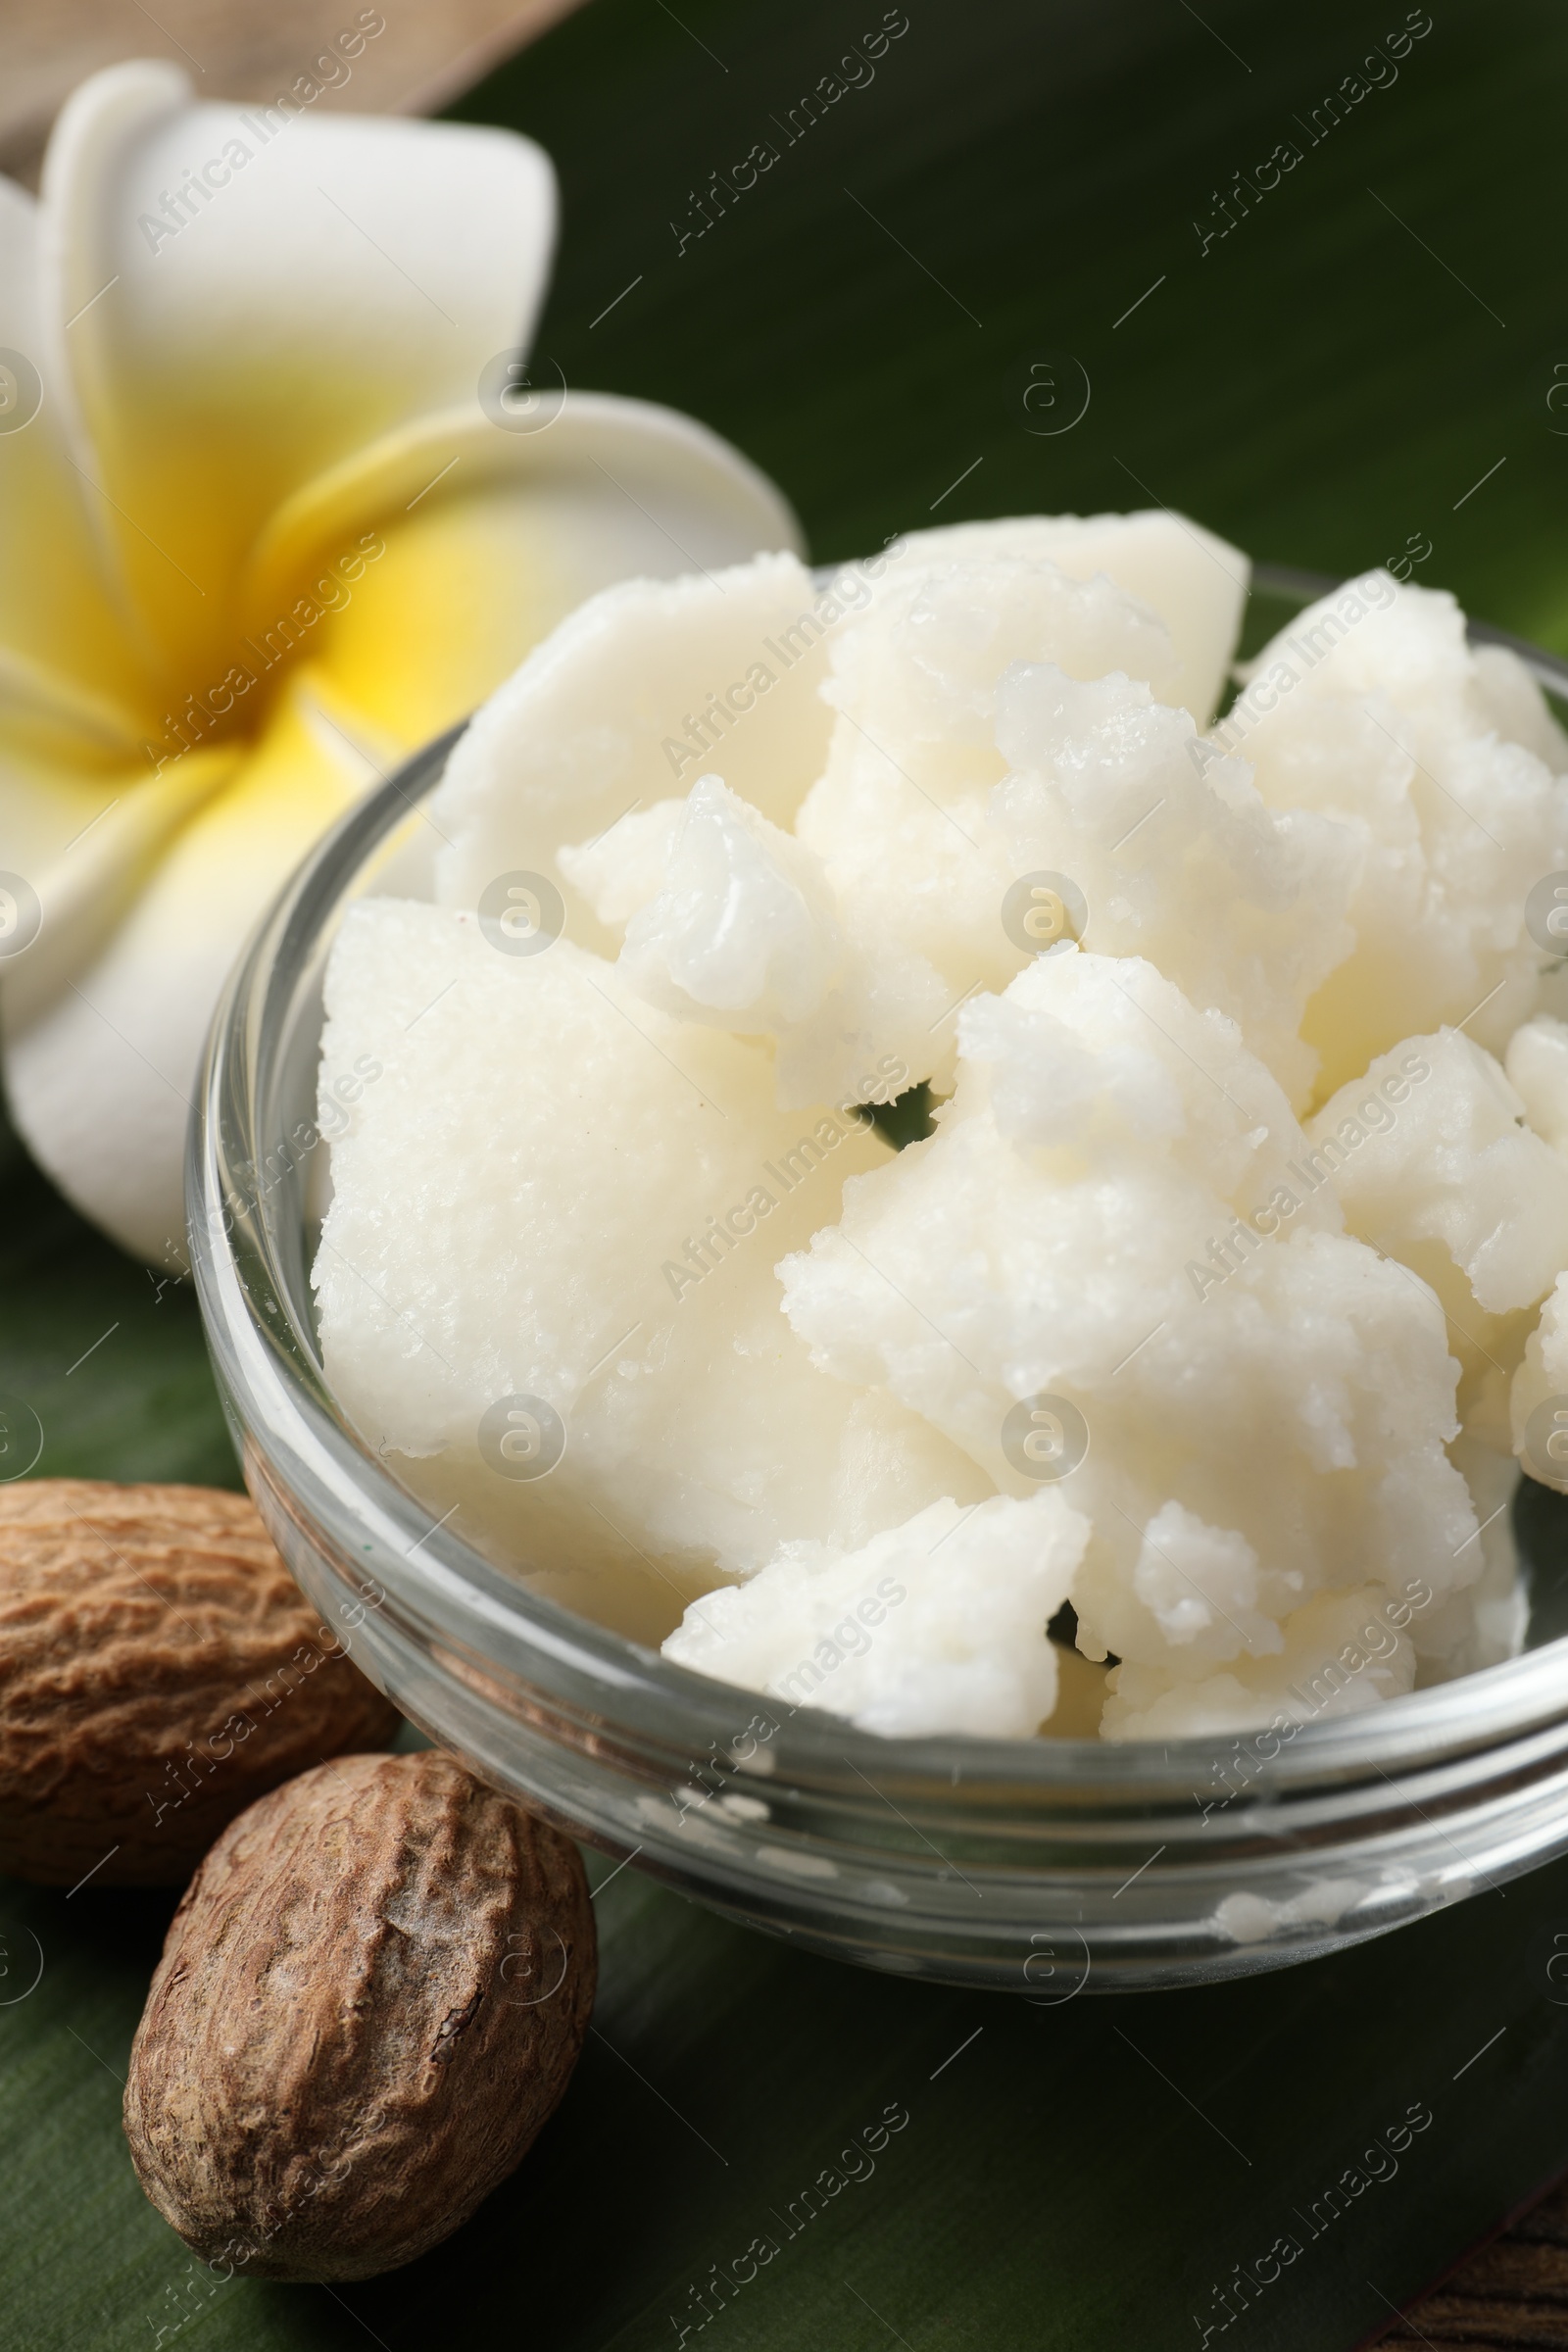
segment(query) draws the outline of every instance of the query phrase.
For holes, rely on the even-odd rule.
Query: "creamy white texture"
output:
[[[1060,1654],[1046,1626],[1070,1599],[1084,1658],[1106,1661],[1102,1736],[1165,1738],[1353,1711],[1507,1653],[1521,1630],[1505,1525],[1515,1447],[1539,1477],[1530,1432],[1568,1381],[1568,1032],[1526,900],[1568,852],[1568,746],[1513,656],[1468,649],[1453,602],[1372,573],[1304,614],[1257,659],[1236,710],[1205,733],[1239,624],[1246,560],[1171,516],[1027,519],[916,535],[819,589],[791,558],[596,597],[538,651],[473,723],[435,801],[438,906],[369,899],[349,911],[328,971],[323,1088],[368,1054],[385,1067],[331,1152],[334,1193],[316,1272],[327,1373],[355,1422],[462,1531],[559,1597],[622,1624],[685,1666],[881,1733],[1025,1736],[1054,1725]],[[929,1081],[936,1130],[896,1153],[865,1112]]]
[[[678,1663],[761,1690],[791,1709],[807,1704],[846,1715],[866,1731],[905,1736],[956,1732],[1010,1737],[1031,1735],[1055,1705],[1058,1665],[1045,1627],[1065,1598],[1089,1535],[1089,1523],[1053,1488],[1019,1500],[1001,1495],[965,1509],[942,1500],[853,1552],[812,1543],[791,1543],[744,1588],[720,1588],[693,1606],[663,1647]]]

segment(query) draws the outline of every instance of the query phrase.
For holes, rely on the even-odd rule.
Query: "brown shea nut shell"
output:
[[[220,1831],[262,1793],[325,1756],[391,1742],[399,1713],[359,1671],[295,1584],[246,1495],[195,1487],[48,1479],[0,1485],[0,1870],[44,1885],[183,1885]]]
[[[174,1915],[132,2049],[124,2101],[124,2130],[143,2189],[191,2249],[217,2269],[275,2279],[329,2281],[363,2278],[409,2262],[456,2230],[518,2163],[565,2089],[587,2030],[597,1973],[594,1920],[581,1859],[572,1843],[437,1750],[411,1755],[341,1757],[271,1792],[231,1825],[206,1859]]]

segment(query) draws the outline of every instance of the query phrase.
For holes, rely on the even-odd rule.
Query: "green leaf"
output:
[[[242,1484],[214,1385],[191,1285],[138,1265],[81,1220],[28,1162],[0,1103],[0,1474],[11,1476],[42,1440],[33,1474],[182,1482],[236,1487]]]
[[[806,1957],[711,1917],[623,1869],[599,1898],[604,1977],[594,2029],[569,2095],[523,2167],[457,2237],[401,2274],[335,2291],[217,2279],[188,2257],[138,2192],[119,2132],[120,2081],[169,1899],[0,1888],[0,2135],[26,2216],[3,2281],[9,2340],[45,2352],[146,2346],[177,2319],[181,2342],[227,2352],[522,2339],[562,2352],[655,2352],[714,2308],[714,2265],[731,2276],[711,2339],[761,2352],[813,2345],[1062,2352],[1198,2342],[1225,2277],[1288,2237],[1298,2250],[1237,2334],[1278,2352],[1347,2349],[1562,2162],[1568,2016],[1546,1972],[1554,1934],[1568,1944],[1568,1868],[1558,1867],[1328,1963],[1187,1994],[1047,2006],[913,1985]]]
[[[1477,614],[1554,646],[1568,645],[1568,574],[1557,522],[1568,487],[1568,392],[1546,401],[1568,375],[1555,167],[1568,24],[1543,0],[1443,5],[1392,74],[1313,141],[1312,114],[1415,9],[1334,4],[1308,11],[1062,0],[1045,16],[1028,0],[908,2],[909,28],[853,90],[789,144],[789,111],[883,15],[807,0],[783,11],[703,0],[671,12],[643,0],[596,0],[452,110],[527,129],[554,153],[563,179],[564,245],[537,345],[577,384],[670,401],[733,436],[793,497],[821,560],[862,553],[896,528],[1002,514],[1172,506],[1230,535],[1257,559],[1345,574],[1431,538],[1418,580],[1450,586]],[[1090,374],[1090,410],[1069,431],[1039,438],[1023,400],[1033,364],[1075,359]],[[1214,197],[1288,139],[1302,159],[1204,252],[1193,225],[1215,218]],[[780,158],[678,255],[671,226],[698,220],[692,198],[768,138]]]
[[[540,344],[573,382],[672,401],[729,433],[786,486],[821,557],[850,555],[926,519],[1168,502],[1273,561],[1346,573],[1431,538],[1419,580],[1451,586],[1479,616],[1568,646],[1568,564],[1559,553],[1568,419],[1546,405],[1568,339],[1558,288],[1556,159],[1568,23],[1539,0],[1443,6],[1383,87],[1313,142],[1312,113],[1406,13],[1336,5],[1304,14],[1146,0],[922,4],[873,70],[792,140],[782,124],[882,12],[595,0],[454,110],[534,131],[563,172],[565,242]],[[1568,2018],[1546,1967],[1568,1928],[1568,1864],[1335,1960],[1202,1992],[1041,2007],[925,1987],[810,1959],[700,1912],[637,1875],[596,1862],[604,1967],[596,2029],[567,2101],[523,2168],[458,2237],[401,2275],[335,2292],[213,2279],[141,2199],[119,2133],[119,2081],[169,1904],[151,1895],[0,1889],[0,2126],[16,2221],[0,2285],[7,2339],[38,2351],[188,2345],[225,2352],[521,2340],[564,2352],[698,2344],[850,2351],[1102,2352],[1216,2340],[1296,2352],[1346,2350],[1568,2159]],[[0,1382],[43,1421],[42,1472],[235,1481],[188,1293],[153,1285],[15,1161],[0,1190]],[[1286,138],[1302,160],[1205,252],[1192,222]],[[769,138],[779,160],[677,253],[693,195]],[[1301,2252],[1222,2338],[1214,2290],[1286,2235]],[[760,2237],[777,2251],[700,2327],[699,2297]],[[1062,400],[1084,368],[1090,408],[1066,432],[1039,435],[1042,383]],[[894,2102],[909,2121],[873,2153],[846,2154]],[[1434,2119],[1401,2149],[1391,2132],[1412,2105]],[[837,2186],[808,2221],[802,2197],[826,2172]]]

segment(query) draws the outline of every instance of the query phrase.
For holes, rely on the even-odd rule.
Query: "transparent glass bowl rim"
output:
[[[663,1751],[704,1758],[731,1747],[748,1715],[776,1713],[766,1696],[693,1673],[609,1629],[540,1597],[428,1515],[332,1403],[312,1318],[299,1188],[275,1187],[276,1199],[247,1198],[234,1170],[266,1166],[282,1054],[299,1018],[302,975],[357,881],[439,780],[464,721],[416,754],[337,822],[301,865],[257,927],[234,968],[212,1030],[186,1170],[192,1263],[207,1334],[225,1395],[254,1405],[262,1389],[270,1453],[285,1484],[307,1464],[328,1522],[343,1503],[378,1535],[376,1573],[403,1613],[601,1722],[650,1738]],[[1067,1739],[883,1738],[805,1708],[780,1721],[769,1740],[773,1772],[793,1784],[858,1795],[854,1781],[874,1770],[879,1787],[906,1786],[961,1815],[981,1789],[1028,1808],[1097,1793],[1103,1802],[1177,1801],[1210,1783],[1216,1750],[1228,1756],[1260,1732],[1123,1743]],[[1266,1772],[1275,1794],[1422,1768],[1518,1737],[1568,1715],[1568,1636],[1511,1660],[1361,1711],[1303,1724],[1281,1740]],[[1568,709],[1568,662],[1505,632],[1472,622],[1471,640],[1510,648],[1547,693]],[[1280,566],[1257,565],[1253,590],[1298,607],[1336,588],[1332,578]]]

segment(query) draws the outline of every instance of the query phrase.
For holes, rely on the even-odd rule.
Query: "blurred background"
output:
[[[190,69],[199,95],[267,100],[293,81],[323,43],[358,12],[310,0],[171,0],[154,15],[134,0],[52,0],[45,9],[10,0],[0,10],[0,172],[35,189],[50,125],[64,98],[87,74],[128,58],[160,56]],[[422,0],[419,6],[393,11],[385,34],[367,46],[347,85],[325,94],[323,104],[366,113],[431,113],[568,9],[577,0]]]

